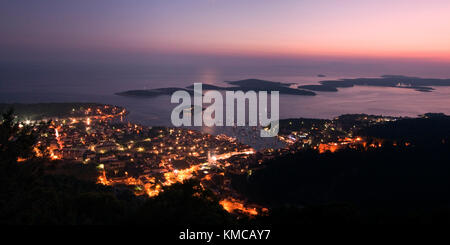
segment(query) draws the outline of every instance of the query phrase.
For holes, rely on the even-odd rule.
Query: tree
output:
[[[22,126],[17,122],[15,122],[12,109],[9,109],[8,111],[2,114],[2,120],[0,126],[0,160],[3,167],[10,165],[16,162],[19,157],[24,158],[28,158],[32,156],[33,145],[34,145],[36,141],[36,137],[32,131],[32,127],[26,125]]]

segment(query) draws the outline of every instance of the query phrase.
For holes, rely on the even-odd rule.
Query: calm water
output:
[[[20,67],[4,67],[0,71],[0,102],[14,103],[61,102],[95,102],[112,104],[127,107],[130,111],[129,120],[147,125],[170,125],[170,118],[171,110],[175,105],[170,104],[170,96],[164,96],[153,98],[131,98],[116,96],[114,92],[135,89],[145,89],[163,87],[184,87],[196,82],[224,85],[223,81],[256,78],[284,82],[290,82],[300,84],[314,84],[321,80],[342,78],[375,77],[385,74],[420,75],[414,72],[401,70],[397,72],[387,69],[363,69],[356,71],[348,69],[344,72],[332,70],[323,70],[319,68],[273,67],[269,69],[263,67],[227,68],[198,68],[185,66],[154,67],[126,68],[118,67],[114,69],[101,67],[72,69],[65,67],[35,67],[24,69]],[[363,113],[396,116],[414,116],[428,112],[441,112],[450,114],[450,87],[436,87],[432,93],[425,93],[407,89],[393,88],[363,87],[357,87],[340,89],[339,92],[319,92],[315,97],[286,95],[280,95],[280,118],[289,118],[305,117],[314,118],[330,118],[347,113]],[[434,76],[430,74],[421,75],[427,77],[445,77],[445,74],[439,73]],[[316,74],[326,74],[326,78],[319,78]]]

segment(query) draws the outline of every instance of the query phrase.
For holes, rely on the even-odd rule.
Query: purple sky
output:
[[[0,61],[91,60],[140,60],[182,56],[187,57],[246,57],[275,59],[321,59],[328,57],[351,59],[398,59],[429,60],[446,63],[450,61],[450,0],[365,0],[303,0],[141,0],[0,0]]]

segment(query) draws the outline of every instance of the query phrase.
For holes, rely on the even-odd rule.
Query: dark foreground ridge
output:
[[[265,168],[255,171],[249,176],[237,176],[232,180],[233,185],[252,201],[268,206],[271,211],[271,216],[261,218],[271,223],[327,223],[331,222],[346,223],[450,223],[450,199],[447,194],[450,190],[449,167],[450,155],[450,117],[442,114],[426,114],[419,118],[405,118],[367,126],[360,129],[358,133],[365,139],[364,147],[347,148],[334,152],[327,151],[320,153],[312,149],[305,149],[265,162]],[[317,125],[319,121],[308,120]],[[346,117],[355,117],[358,115],[350,115]],[[376,146],[367,148],[370,144]]]

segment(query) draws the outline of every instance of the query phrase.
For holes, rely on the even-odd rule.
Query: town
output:
[[[202,187],[210,190],[221,199],[220,203],[228,212],[252,216],[266,212],[267,209],[259,205],[250,203],[232,187],[232,175],[251,175],[253,171],[264,167],[264,162],[279,156],[307,148],[316,150],[321,153],[333,152],[346,147],[380,147],[383,142],[373,142],[367,143],[365,139],[355,134],[360,127],[397,119],[396,118],[364,115],[350,115],[338,117],[332,120],[314,119],[289,119],[280,121],[280,133],[277,137],[284,147],[254,150],[250,145],[241,144],[237,138],[223,134],[213,135],[186,128],[147,127],[126,121],[127,109],[109,105],[91,105],[85,107],[73,108],[67,117],[47,118],[37,121],[24,120],[19,126],[31,125],[39,135],[38,142],[34,149],[36,156],[50,158],[53,162],[62,160],[80,164],[95,165],[97,170],[96,182],[100,184],[129,189],[137,195],[157,196],[167,186],[193,178],[199,180]],[[252,129],[258,133],[257,128]]]

